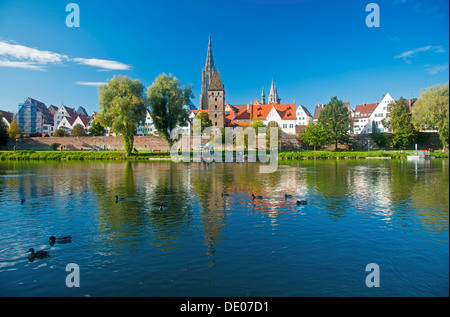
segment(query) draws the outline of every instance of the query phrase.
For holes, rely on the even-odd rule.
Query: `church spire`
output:
[[[209,38],[207,54],[206,60],[205,67],[202,71],[202,88],[200,98],[199,110],[208,110],[208,100],[207,91],[213,74],[216,70],[214,66],[213,56],[212,54],[211,35],[209,35]]]
[[[261,103],[264,104],[265,104],[265,95],[264,86],[262,89],[261,99]]]
[[[276,84],[275,86],[274,82],[272,77],[272,81],[269,95],[268,99],[268,103],[272,103],[279,104],[281,99],[279,98],[278,97],[277,89],[276,88]]]
[[[209,35],[209,39],[208,46],[207,55],[206,59],[205,70],[214,71],[215,71],[214,63],[213,59],[212,50],[211,39],[211,35]]]

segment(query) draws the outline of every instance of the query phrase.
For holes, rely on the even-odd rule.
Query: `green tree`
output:
[[[55,137],[65,137],[69,135],[68,131],[62,128],[60,128],[56,130],[55,131],[53,135]]]
[[[144,87],[141,81],[137,80],[133,80],[125,76],[115,76],[105,84],[99,87],[99,99],[100,111],[97,116],[98,122],[104,126],[111,127],[112,131],[121,134],[124,143],[125,151],[129,157],[132,153],[135,135],[140,122],[145,120],[146,114],[146,101],[144,97]]]
[[[418,128],[437,128],[443,148],[448,150],[449,140],[449,84],[445,82],[445,84],[433,86],[422,92],[417,101],[416,101],[412,110],[412,116],[414,125]]]
[[[316,151],[316,146],[318,146],[323,145],[327,143],[327,136],[324,127],[320,124],[315,124],[311,121],[312,122],[309,122],[305,129],[304,133],[299,135],[300,140],[305,143],[309,145],[313,145],[314,147],[314,151]]]
[[[380,149],[384,149],[390,142],[390,137],[388,133],[380,132],[374,120],[372,123],[372,131],[369,135],[370,140],[377,145]]]
[[[209,117],[209,115],[207,112],[199,111],[201,112],[197,114],[196,119],[196,120],[200,120],[201,128],[201,129],[200,133],[204,133],[203,132],[206,127],[210,127],[212,126],[212,122]],[[195,131],[193,132],[199,134],[199,131]]]
[[[349,141],[349,137],[348,133],[350,126],[350,116],[349,111],[344,105],[343,100],[338,100],[336,96],[334,96],[321,112],[318,120],[318,124],[322,126],[327,136],[328,142],[326,143],[335,143],[335,150],[338,150],[338,143],[345,143]]]
[[[6,123],[3,120],[3,116],[0,112],[0,146],[2,146],[7,145],[8,139],[9,138],[7,130],[8,130]]]
[[[86,134],[84,126],[80,124],[76,124],[73,128],[71,132],[71,136],[75,137],[79,137],[86,136]]]
[[[92,136],[103,136],[105,133],[105,128],[98,122],[94,120],[92,123],[90,128],[89,129],[89,134]]]
[[[170,133],[176,126],[184,123],[188,118],[189,113],[184,105],[190,104],[190,100],[193,96],[192,91],[192,85],[183,88],[181,83],[177,78],[170,74],[168,75],[163,73],[156,78],[154,83],[147,89],[146,93],[154,125],[160,135],[162,135],[168,142],[170,146],[176,141],[170,139]]]
[[[13,120],[10,125],[10,126],[7,131],[9,138],[13,139],[22,137],[22,132],[18,124],[15,120]]]
[[[412,115],[409,107],[405,99],[401,97],[400,99],[396,101],[389,104],[388,108],[389,112],[386,117],[383,121],[383,125],[392,132],[391,137],[391,145],[396,149],[404,149],[410,144],[417,140],[417,131],[412,122]]]

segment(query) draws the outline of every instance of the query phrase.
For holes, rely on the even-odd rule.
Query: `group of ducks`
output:
[[[72,241],[72,237],[71,235],[67,235],[65,236],[58,237],[52,236],[49,238],[49,243],[52,247],[55,243],[59,243],[63,244],[68,243]],[[43,259],[49,257],[50,257],[50,253],[48,251],[42,250],[35,252],[34,248],[30,248],[27,252],[31,252],[30,259],[32,261],[36,258]]]
[[[305,200],[297,200],[297,205],[307,205],[307,201]],[[265,197],[261,196],[257,196],[253,194],[252,195],[252,200],[258,199],[262,199]],[[292,198],[292,195],[288,194],[285,194],[285,199]],[[229,196],[229,194],[227,193],[222,193],[222,197]]]

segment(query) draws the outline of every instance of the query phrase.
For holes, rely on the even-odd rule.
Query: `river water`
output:
[[[174,163],[169,161],[143,162],[0,162],[0,296],[11,296],[449,296],[449,160],[435,160],[424,162],[409,162],[405,160],[348,160],[298,161],[279,164],[277,173],[260,174],[258,163]],[[65,270],[69,263],[77,264],[79,287],[67,287],[66,278],[75,271]],[[27,252],[30,247],[50,252],[50,257],[44,259],[30,258]],[[73,237],[70,243],[49,245],[48,237],[69,235]],[[379,272],[371,281],[379,280],[379,287],[367,287],[366,277]],[[376,263],[378,272],[366,270],[368,263]],[[307,205],[297,205],[296,200],[307,200]],[[263,197],[252,200],[252,194]],[[125,199],[116,202],[115,195]]]

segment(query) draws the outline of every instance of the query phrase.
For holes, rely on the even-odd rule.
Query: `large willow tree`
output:
[[[115,76],[105,84],[99,87],[99,99],[100,111],[96,119],[104,126],[110,127],[116,134],[121,134],[127,155],[131,155],[133,148],[134,136],[141,121],[144,121],[146,116],[146,101],[144,97],[144,87],[141,81],[137,80],[133,80],[125,76]]]
[[[441,85],[433,86],[422,92],[419,98],[414,105],[412,112],[414,125],[419,128],[433,128],[437,129],[442,143],[443,148],[448,150],[449,140],[449,84],[447,83]]]

